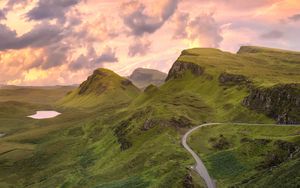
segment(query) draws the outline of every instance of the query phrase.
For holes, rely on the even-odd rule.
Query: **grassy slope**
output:
[[[218,180],[219,187],[227,187],[235,185],[251,187],[297,187],[300,182],[296,177],[299,177],[299,172],[298,168],[300,164],[300,160],[299,156],[293,159],[288,160],[272,170],[258,168],[265,159],[266,155],[273,152],[275,147],[274,144],[276,140],[282,140],[295,143],[300,145],[300,127],[282,127],[255,125],[246,126],[244,125],[217,125],[201,128],[191,135],[188,142],[193,149],[201,156],[208,168],[212,176]],[[217,138],[221,135],[226,138],[230,144],[229,148],[221,149],[217,149],[213,147],[212,138]],[[258,142],[242,142],[245,138],[254,140],[265,139],[271,140],[270,142],[265,144]]]
[[[192,158],[180,145],[181,134],[190,127],[205,121],[240,122],[274,122],[265,116],[248,110],[241,105],[241,101],[247,94],[247,90],[239,86],[228,87],[218,84],[218,76],[223,70],[211,67],[207,64],[206,73],[198,78],[187,71],[181,79],[171,80],[159,88],[150,89],[138,96],[134,94],[134,99],[128,107],[124,106],[123,100],[117,100],[114,105],[109,105],[118,97],[125,99],[117,93],[122,91],[117,88],[108,94],[100,95],[90,94],[86,96],[77,96],[78,90],[67,96],[63,101],[66,106],[75,108],[65,108],[63,114],[55,119],[36,121],[39,127],[6,137],[0,139],[0,144],[6,144],[6,148],[18,146],[18,150],[6,153],[0,152],[0,174],[2,185],[14,185],[34,187],[51,187],[55,186],[70,187],[156,187],[182,187],[183,179],[187,172],[186,168],[194,163]],[[122,151],[118,142],[119,137],[115,133],[116,127],[123,127],[122,138],[133,144],[130,148]],[[225,53],[219,56],[219,51],[203,49],[200,54],[206,52],[220,61],[227,58],[234,69],[238,60],[230,61]],[[203,58],[188,55],[178,58],[190,59],[197,58],[196,64],[203,64]],[[145,130],[145,123],[151,121],[155,122]],[[259,82],[270,82],[270,78],[262,78]],[[196,177],[192,175],[196,183],[203,184]],[[88,108],[79,109],[77,108],[98,106],[92,109]],[[217,60],[213,60],[211,65],[215,66]],[[29,151],[27,155],[23,155],[24,150]],[[108,105],[102,105],[104,101]]]
[[[9,101],[15,101],[28,103],[47,104],[52,104],[63,97],[69,92],[75,88],[74,86],[63,86],[41,87],[28,87],[10,86],[12,87],[8,87],[0,88],[0,102]]]
[[[51,187],[55,186],[72,187],[140,187],[144,187],[147,185],[154,187],[181,187],[183,176],[186,173],[185,168],[187,162],[191,163],[189,155],[180,146],[179,142],[180,138],[175,129],[158,127],[146,132],[136,129],[131,133],[130,137],[133,147],[125,151],[121,151],[113,131],[115,125],[118,125],[118,121],[121,117],[113,117],[109,114],[118,114],[116,109],[105,109],[103,112],[98,109],[98,113],[92,113],[88,114],[84,112],[78,114],[73,111],[69,113],[66,112],[62,115],[54,119],[41,121],[42,127],[5,137],[0,140],[1,149],[0,153],[0,174],[2,185],[14,185],[15,187],[27,185],[31,187]],[[128,116],[121,112],[121,116]],[[103,116],[104,112],[110,115]]]
[[[59,102],[60,105],[66,107],[79,107],[83,108],[96,107],[100,105],[114,106],[115,104],[122,103],[126,104],[139,94],[139,90],[135,86],[131,84],[126,85],[122,83],[127,80],[126,79],[109,70],[101,68],[95,71],[92,76],[89,77],[81,86],[70,93]],[[89,88],[82,93],[80,92],[84,87]],[[104,89],[100,92],[99,89]]]
[[[190,157],[180,145],[180,136],[175,128],[163,127],[157,127],[148,131],[142,131],[140,128],[148,116],[141,116],[130,123],[130,130],[127,136],[134,147],[122,152],[114,131],[115,127],[119,125],[122,120],[126,120],[140,111],[138,110],[125,110],[121,101],[116,100],[114,106],[104,105],[100,105],[96,108],[83,110],[67,108],[62,109],[63,114],[53,119],[34,121],[36,128],[9,135],[0,139],[1,146],[3,146],[0,152],[0,174],[2,186],[13,185],[11,186],[48,187],[58,186],[67,187],[81,186],[92,187],[144,187],[147,185],[154,187],[181,187],[186,168],[187,163],[191,163]],[[17,119],[20,116],[13,116]]]
[[[191,62],[197,64],[205,68],[207,72],[213,75],[219,74],[225,72],[235,74],[239,74],[243,75],[247,77],[254,82],[255,85],[260,86],[270,86],[281,83],[300,83],[300,65],[300,53],[296,52],[285,51],[268,49],[264,48],[254,47],[242,47],[240,52],[236,54],[225,52],[215,49],[199,49],[197,48],[184,51],[182,56],[177,60],[185,62]]]
[[[54,105],[55,102],[71,91],[75,87],[70,86],[32,87],[6,86],[0,89],[0,132],[7,134],[12,134],[16,132],[27,130],[36,127],[37,123],[33,120],[25,117],[34,114],[38,110],[46,110],[57,109]]]

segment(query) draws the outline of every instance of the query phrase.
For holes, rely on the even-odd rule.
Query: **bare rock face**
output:
[[[129,140],[127,135],[130,130],[129,124],[130,126],[130,121],[128,120],[124,120],[126,121],[122,121],[114,130],[114,134],[117,138],[117,140],[120,145],[121,152],[122,151],[129,149],[132,145],[132,144]]]
[[[239,85],[250,84],[251,82],[251,81],[247,79],[248,78],[242,75],[239,75],[226,73],[222,73],[219,77],[219,82],[223,85]]]
[[[265,114],[268,116],[277,120],[277,123],[284,124],[300,124],[300,84],[288,84],[286,85],[278,85],[271,88],[263,88],[265,89],[254,88],[250,89],[250,94],[244,99],[242,103],[247,107],[251,109]]]
[[[193,75],[200,76],[204,73],[204,68],[198,65],[193,63],[185,62],[176,61],[173,65],[169,72],[168,77],[167,75],[166,81],[173,79],[180,78],[181,78],[186,71],[190,71]]]
[[[82,83],[79,87],[79,95],[83,95],[91,92],[91,90],[94,90],[97,94],[101,94],[102,93],[106,90],[106,86],[101,83],[101,79],[104,77],[109,76],[105,72],[98,69],[96,70],[95,70],[91,76],[89,76],[87,80]]]

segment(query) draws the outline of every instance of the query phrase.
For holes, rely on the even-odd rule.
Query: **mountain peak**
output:
[[[154,69],[140,68],[138,68],[133,71],[133,72],[128,78],[136,85],[140,88],[145,88],[149,85],[152,84],[158,86],[165,82],[164,81],[167,76],[167,74]]]
[[[133,98],[137,96],[140,91],[135,85],[133,85],[131,81],[125,78],[120,76],[112,71],[108,69],[103,68],[99,68],[94,71],[92,75],[88,77],[86,81],[85,81],[75,90],[67,96],[66,96],[62,102],[63,105],[68,106],[78,106],[91,107],[95,106],[99,104],[110,103],[113,101],[116,103],[120,102],[125,103],[129,101]],[[115,96],[122,96],[120,97],[113,97]]]

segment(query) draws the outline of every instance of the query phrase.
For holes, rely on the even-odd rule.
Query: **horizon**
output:
[[[234,53],[242,46],[261,46],[296,51],[300,51],[300,40],[298,36],[300,17],[300,4],[295,0],[269,0],[245,2],[238,2],[234,0],[226,1],[194,0],[186,1],[174,0],[152,1],[148,0],[142,1],[70,0],[65,4],[59,1],[31,0],[20,1],[12,0],[0,1],[0,37],[3,42],[0,46],[0,84],[7,85],[32,86],[51,86],[80,84],[94,69],[102,67],[110,69],[122,76],[128,76],[137,68],[147,68],[154,69],[167,73],[182,50],[196,47],[205,48],[215,48]]]

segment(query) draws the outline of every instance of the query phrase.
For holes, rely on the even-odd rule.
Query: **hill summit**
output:
[[[88,77],[86,81],[85,81],[76,89],[67,95],[62,101],[63,106],[69,106],[74,107],[78,106],[85,107],[91,107],[106,103],[126,103],[130,101],[134,97],[138,95],[140,91],[135,85],[133,85],[131,81],[127,79],[122,77],[110,70],[102,68],[99,68],[94,71],[92,75]]]

